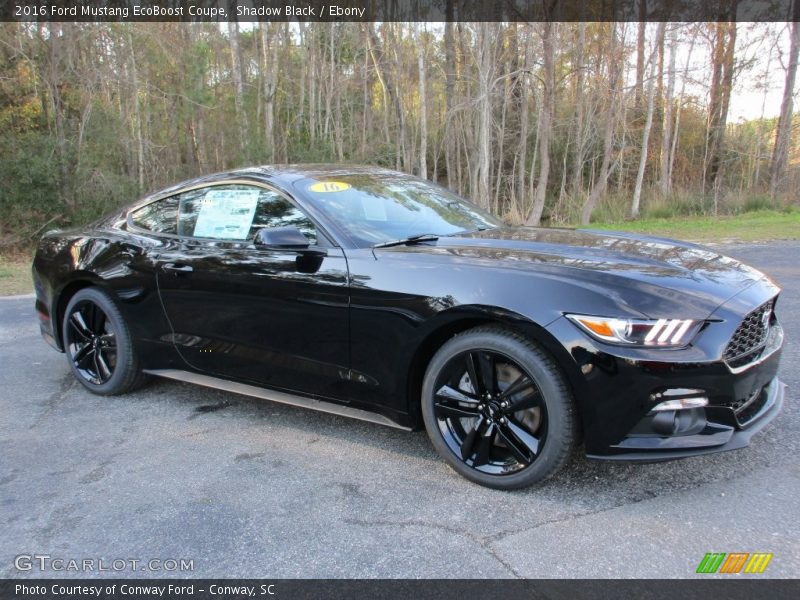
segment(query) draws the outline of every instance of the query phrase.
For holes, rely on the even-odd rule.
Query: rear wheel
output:
[[[94,393],[104,395],[122,394],[132,390],[144,380],[134,351],[130,333],[118,308],[108,294],[98,288],[83,288],[72,297],[66,309],[63,322],[63,338],[65,351],[72,371],[81,384]]]
[[[425,375],[422,392],[422,412],[428,434],[437,451],[456,471],[479,484],[500,489],[513,489],[527,486],[545,479],[559,469],[568,458],[576,440],[574,404],[562,374],[552,358],[536,344],[511,331],[497,327],[480,327],[450,339],[433,357]]]

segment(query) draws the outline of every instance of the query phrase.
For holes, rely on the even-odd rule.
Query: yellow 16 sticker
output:
[[[307,189],[312,192],[320,193],[339,192],[352,188],[350,184],[344,182],[334,181],[327,181],[325,182],[318,182],[310,185]]]

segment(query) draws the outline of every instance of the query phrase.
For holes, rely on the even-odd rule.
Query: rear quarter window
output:
[[[132,224],[139,228],[158,233],[177,234],[178,198],[172,197],[153,202],[132,212],[131,217]]]

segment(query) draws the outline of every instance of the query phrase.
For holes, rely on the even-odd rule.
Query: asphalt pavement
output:
[[[0,577],[138,576],[354,578],[617,577],[696,578],[695,569],[706,552],[770,552],[774,555],[763,577],[800,577],[800,412],[797,405],[800,389],[800,241],[718,247],[771,275],[784,289],[777,311],[787,334],[780,377],[789,385],[783,413],[744,450],[660,464],[633,465],[593,462],[577,455],[558,476],[541,486],[515,492],[490,491],[462,479],[438,458],[423,431],[412,433],[162,379],[128,396],[106,398],[92,395],[75,382],[62,355],[50,349],[39,336],[31,296],[0,300]],[[95,560],[92,572],[69,571],[69,560]],[[191,562],[192,570],[166,570],[182,559]],[[100,560],[109,571],[99,572]]]

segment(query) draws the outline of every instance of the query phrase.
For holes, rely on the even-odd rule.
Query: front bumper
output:
[[[785,385],[776,377],[784,338],[780,326],[776,323],[773,337],[759,358],[743,369],[731,369],[720,357],[718,350],[729,336],[722,324],[710,326],[701,334],[705,339],[685,350],[670,352],[623,350],[591,340],[565,319],[559,319],[547,328],[569,352],[574,368],[572,382],[582,418],[586,455],[592,459],[626,461],[655,462],[738,449],[748,445],[751,437],[766,426],[780,412],[785,396]],[[707,406],[658,412],[652,410],[664,399],[663,392],[676,389],[700,391],[708,401]]]
[[[776,377],[762,391],[765,397],[762,406],[746,425],[740,427],[706,420],[701,430],[695,434],[656,438],[638,438],[646,443],[637,443],[637,437],[628,436],[620,444],[613,447],[624,451],[617,454],[586,454],[589,459],[620,461],[657,462],[734,450],[748,446],[753,435],[760,431],[776,417],[782,408],[786,385]]]

